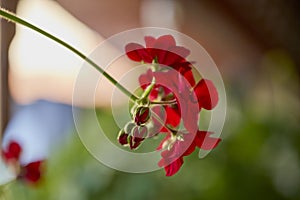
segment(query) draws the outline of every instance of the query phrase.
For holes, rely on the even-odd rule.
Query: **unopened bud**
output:
[[[135,122],[138,126],[143,125],[150,119],[150,111],[149,107],[141,106],[139,107],[137,107],[135,114],[135,119],[134,117]]]
[[[128,136],[129,136],[123,129],[121,130],[120,131],[118,136],[118,140],[121,145],[127,145],[128,143]]]

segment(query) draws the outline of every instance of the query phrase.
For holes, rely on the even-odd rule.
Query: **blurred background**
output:
[[[204,199],[300,199],[300,106],[299,95],[300,79],[300,30],[299,2],[295,0],[263,0],[249,1],[227,0],[223,1],[171,0],[131,0],[126,2],[118,0],[109,1],[58,0],[58,3],[78,19],[106,38],[123,30],[143,26],[154,26],[167,27],[179,30],[196,40],[206,49],[217,65],[223,77],[227,94],[227,119],[221,136],[224,141],[203,160],[199,160],[196,152],[186,158],[180,172],[172,177],[165,177],[163,170],[144,174],[129,174],[113,170],[97,162],[87,151],[81,143],[75,131],[72,131],[73,137],[62,147],[51,155],[47,162],[46,174],[39,186],[32,187],[20,182],[14,182],[0,188],[0,199],[70,199],[74,200],[92,199]],[[13,25],[2,21],[1,30],[1,82],[2,128],[6,125],[9,118],[9,104],[10,100],[7,89],[7,50],[14,29]],[[97,113],[114,137],[118,131],[112,124],[109,110],[101,108]],[[14,11],[16,1],[4,1],[1,5]],[[84,120],[87,131],[94,131],[88,120]],[[81,115],[88,115],[91,111],[86,108]],[[111,18],[111,12],[118,13]]]

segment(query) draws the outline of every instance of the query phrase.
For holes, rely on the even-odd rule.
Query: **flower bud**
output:
[[[150,111],[149,107],[141,106],[139,108],[138,106],[135,112],[135,116],[134,118],[135,122],[138,126],[143,125],[149,120],[150,116]]]
[[[136,124],[135,123],[130,121],[130,122],[127,123],[124,128],[125,133],[130,134],[132,131],[136,126]]]
[[[121,145],[125,145],[128,144],[128,136],[129,136],[123,129],[121,130],[120,131],[118,136],[118,140]]]
[[[131,149],[136,149],[142,142],[147,136],[148,131],[147,127],[143,126],[138,126],[140,127],[135,127],[132,131],[131,136],[130,134],[129,138],[130,136],[129,145]]]

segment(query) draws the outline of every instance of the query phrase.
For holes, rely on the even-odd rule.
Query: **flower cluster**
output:
[[[35,184],[40,180],[41,176],[41,169],[43,162],[43,161],[38,160],[25,165],[20,164],[20,158],[22,151],[22,149],[20,145],[15,141],[11,141],[8,146],[7,149],[2,151],[2,155],[3,159],[8,165],[13,167],[18,175],[18,179],[20,179],[32,184]]]
[[[167,176],[172,176],[179,170],[183,163],[183,157],[189,155],[194,151],[196,147],[206,150],[210,150],[216,147],[221,140],[218,138],[211,137],[212,132],[198,130],[199,116],[201,109],[211,110],[217,105],[218,99],[218,95],[217,90],[212,81],[206,79],[202,79],[197,83],[192,71],[192,63],[186,60],[191,51],[181,46],[177,46],[174,38],[170,35],[164,35],[156,39],[150,36],[145,37],[146,47],[136,43],[128,43],[125,48],[128,58],[137,62],[147,63],[151,65],[150,69],[139,77],[140,86],[144,92],[139,100],[135,102],[131,112],[133,120],[127,124],[120,132],[118,138],[120,144],[129,146],[132,149],[136,149],[145,139],[159,134],[166,134],[165,138],[161,143],[157,149],[162,151],[161,154],[162,157],[158,164],[160,167],[164,167]]]

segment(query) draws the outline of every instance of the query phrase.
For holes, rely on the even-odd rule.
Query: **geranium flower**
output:
[[[41,176],[41,167],[43,163],[41,160],[32,162],[25,165],[21,164],[19,160],[22,153],[22,147],[15,141],[11,141],[8,146],[7,150],[4,149],[2,152],[2,156],[4,160],[7,164],[12,165],[16,170],[18,174],[17,176],[19,180],[20,179],[32,184],[35,184],[40,180]]]
[[[191,53],[188,49],[176,45],[175,39],[170,35],[164,35],[156,39],[150,36],[145,37],[146,47],[136,43],[128,43],[125,48],[127,56],[134,61],[148,63],[152,64],[152,67],[139,77],[139,83],[144,92],[148,91],[151,84],[151,89],[147,96],[148,100],[142,99],[138,102],[150,102],[154,108],[146,109],[150,105],[141,105],[133,107],[134,111],[134,121],[137,126],[144,125],[150,121],[152,126],[150,135],[153,136],[162,133],[167,133],[166,138],[159,144],[158,150],[163,150],[161,154],[162,158],[157,165],[165,168],[166,176],[172,176],[180,169],[183,163],[183,157],[189,155],[198,147],[205,150],[210,150],[216,147],[220,140],[209,136],[213,133],[198,130],[199,116],[201,109],[211,110],[218,104],[218,92],[212,81],[205,79],[201,79],[197,84],[192,71],[192,64],[186,60],[187,56]],[[135,148],[140,144],[142,140],[135,141],[133,133],[123,132],[119,137],[119,142],[123,145],[129,145],[131,149]],[[179,129],[181,122],[183,122],[184,130]]]

